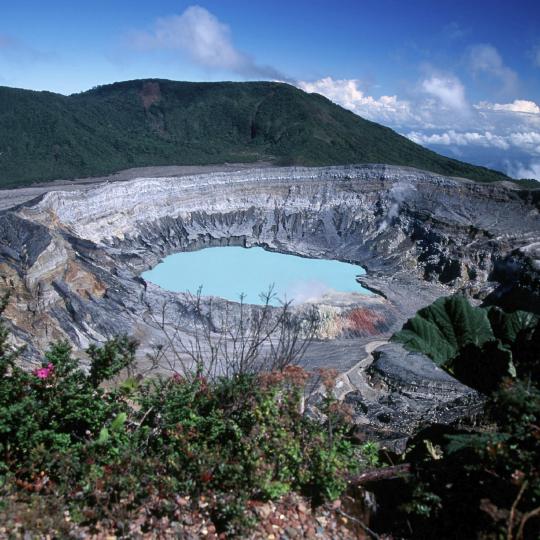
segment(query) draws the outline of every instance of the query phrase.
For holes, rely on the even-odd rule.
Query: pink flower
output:
[[[46,379],[50,376],[51,376],[54,370],[54,364],[50,363],[45,367],[44,367],[34,370],[34,375],[36,376],[40,379]]]

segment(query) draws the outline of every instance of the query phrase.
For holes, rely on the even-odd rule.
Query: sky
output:
[[[418,143],[449,156],[501,170],[516,178],[540,178],[540,0],[429,0],[257,0],[212,0],[196,3],[177,0],[46,0],[0,0],[0,85],[70,94],[115,81],[154,77],[191,81],[244,80],[275,80],[287,82],[309,92],[317,92],[364,117],[389,126]]]

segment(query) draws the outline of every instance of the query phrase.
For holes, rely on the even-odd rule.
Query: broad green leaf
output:
[[[428,321],[413,318],[409,321],[404,329],[393,335],[392,340],[402,343],[408,350],[421,352],[431,357],[437,365],[442,365],[450,358],[454,357],[457,352],[456,348],[445,340],[444,337],[436,326]]]
[[[414,317],[406,322],[401,331],[393,335],[393,340],[403,343],[407,349],[422,352],[431,357],[439,366],[458,356],[460,349],[468,345],[474,345],[480,347],[485,343],[495,339],[486,311],[482,309],[471,306],[465,297],[456,294],[456,296],[439,298],[431,305],[418,311]]]
[[[534,329],[539,319],[535,314],[523,311],[516,311],[512,313],[507,313],[497,307],[492,307],[487,310],[489,319],[495,336],[506,344],[510,344],[514,343],[520,334],[525,331]]]

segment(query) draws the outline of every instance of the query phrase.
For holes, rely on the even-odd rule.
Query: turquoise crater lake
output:
[[[273,284],[275,296],[271,301],[271,305],[280,305],[280,301],[290,301],[300,303],[317,299],[326,293],[336,291],[341,292],[370,293],[358,284],[355,277],[366,273],[361,266],[333,260],[313,259],[267,251],[261,248],[223,247],[216,247],[189,252],[182,252],[168,256],[154,268],[142,274],[143,279],[170,291],[196,293],[201,286],[203,295],[220,297],[232,301],[238,301],[243,293],[245,303],[262,304],[260,294],[266,292]]]

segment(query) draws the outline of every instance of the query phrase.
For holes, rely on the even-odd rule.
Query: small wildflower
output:
[[[33,371],[34,375],[38,377],[40,379],[46,379],[50,377],[53,374],[54,370],[54,366],[51,362],[45,367],[39,368]]]

